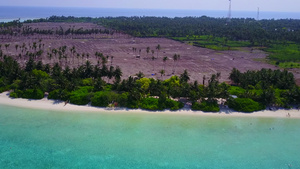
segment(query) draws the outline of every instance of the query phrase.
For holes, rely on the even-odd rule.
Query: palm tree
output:
[[[163,70],[160,70],[160,73],[162,77],[165,73],[165,70],[161,69]]]
[[[156,51],[152,50],[151,49],[152,57],[154,56],[154,52]]]
[[[151,58],[153,62],[153,72],[154,70],[154,64],[155,66],[154,62],[155,58],[153,55],[152,58]]]
[[[172,74],[176,73],[175,72],[175,67],[176,61],[177,61],[179,57],[178,56],[180,55],[174,54],[173,57],[173,62],[174,60],[173,66],[173,70]]]
[[[147,47],[146,51],[147,53],[147,58],[150,51],[150,47]]]
[[[144,77],[146,76],[140,71],[138,71],[140,72],[135,75],[139,78],[137,79],[140,79]]]
[[[8,52],[7,49],[10,45],[11,44],[5,44],[6,51]]]
[[[156,47],[157,51],[157,57],[158,59],[158,54],[161,48],[160,44],[159,43]]]
[[[82,65],[84,62],[85,52],[84,54],[83,52],[81,56],[82,60]]]
[[[205,74],[203,77],[203,87],[205,84],[206,78]]]
[[[122,72],[119,66],[117,66],[113,74],[113,76],[114,76],[116,81],[120,81],[122,74]]]
[[[188,76],[190,76],[185,68],[184,73],[183,72],[180,76],[180,81],[183,82],[187,83],[190,79],[190,77]]]
[[[16,50],[16,52],[19,46],[18,44],[15,45]]]
[[[111,56],[111,67],[112,65],[114,56]]]
[[[107,57],[102,56],[101,58],[102,60],[101,64],[102,62],[102,66],[104,66],[107,62]]]
[[[50,65],[51,64],[52,56],[52,54],[48,52],[47,51],[47,55],[50,61]]]
[[[164,62],[163,66],[163,70],[165,70],[165,66],[166,62],[168,59],[168,57],[166,55],[163,59],[163,64]]]

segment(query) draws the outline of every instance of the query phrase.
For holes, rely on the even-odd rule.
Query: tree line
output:
[[[294,19],[281,19],[277,20],[271,19],[256,20],[252,18],[232,18],[230,22],[228,22],[227,18],[216,18],[204,16],[200,17],[177,17],[173,18],[163,17],[108,17],[90,18],[92,17],[53,16],[43,19],[28,20],[24,23],[48,22],[88,22],[98,24],[138,37],[183,37],[197,35],[195,36],[206,35],[211,35],[215,37],[224,37],[230,40],[242,41],[245,40],[255,43],[264,44],[271,40],[274,41],[284,41],[286,42],[291,41],[299,43],[300,41],[300,20]]]
[[[219,82],[220,73],[214,74],[210,77],[203,80],[202,85],[198,81],[190,82],[189,72],[185,70],[180,76],[172,76],[171,78],[164,80],[149,78],[145,78],[142,72],[137,73],[135,76],[131,76],[126,79],[122,78],[122,70],[118,67],[108,66],[104,63],[100,66],[98,65],[92,66],[89,61],[77,68],[71,69],[67,67],[64,69],[57,63],[52,66],[48,64],[44,65],[41,61],[36,62],[31,58],[24,67],[21,67],[18,62],[11,57],[6,56],[0,60],[0,92],[11,90],[10,96],[17,98],[39,99],[43,98],[45,92],[49,93],[48,98],[62,100],[78,105],[85,105],[90,103],[94,106],[98,106],[102,107],[113,106],[133,108],[141,108],[149,110],[161,110],[166,109],[177,110],[183,107],[186,101],[191,102],[193,110],[197,110],[217,112],[220,111],[220,107],[226,106],[241,111],[250,112],[265,109],[266,106],[292,107],[300,103],[300,91],[299,87],[295,85],[293,75],[286,71],[261,69],[260,71],[250,71],[242,73],[235,69],[231,70],[230,79],[236,84],[233,86]],[[285,85],[280,82],[276,82],[275,77],[279,81],[286,81]],[[257,81],[253,82],[253,78],[257,78]],[[235,94],[238,98],[233,97]]]

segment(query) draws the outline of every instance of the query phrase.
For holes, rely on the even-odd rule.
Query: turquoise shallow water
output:
[[[34,110],[4,106],[0,105],[0,168],[121,168],[189,168],[226,168],[230,169],[275,168],[300,168],[300,119],[293,119],[260,118],[204,117],[196,116],[149,114],[125,114],[70,112],[62,112]]]

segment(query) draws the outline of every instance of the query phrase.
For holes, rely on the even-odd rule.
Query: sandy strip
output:
[[[120,109],[122,108],[116,109],[102,108],[94,107],[86,105],[87,106],[81,106],[69,104],[65,105],[65,103],[61,101],[49,100],[45,98],[41,100],[16,99],[10,98],[8,92],[3,92],[5,93],[0,93],[0,104],[18,107],[37,109],[48,110],[60,111],[77,112],[97,112],[101,113],[105,112],[120,113],[139,113],[162,114],[171,114],[192,115],[224,117],[263,117],[284,118],[300,118],[300,111],[294,109],[288,110],[281,109],[274,111],[267,110],[251,113],[245,113],[237,112],[227,109],[223,109],[218,113],[207,113],[200,111],[194,111],[187,109],[176,111],[168,111],[170,110],[162,111],[149,111],[138,109],[133,110],[129,109]],[[288,115],[289,112],[290,117]]]

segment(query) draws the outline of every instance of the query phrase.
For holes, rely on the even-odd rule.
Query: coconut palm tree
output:
[[[152,57],[154,57],[154,52],[156,51],[152,50],[151,49]]]
[[[163,64],[164,62],[163,66],[163,70],[165,70],[165,66],[166,62],[168,59],[168,57],[166,55],[163,59]]]
[[[158,55],[161,48],[161,47],[159,43],[156,47],[157,51],[157,57],[158,59]]]
[[[150,47],[147,47],[146,51],[147,53],[147,58],[150,51]]]
[[[174,54],[173,57],[173,61],[174,61],[173,65],[173,69],[172,74],[176,73],[175,72],[175,66],[177,61],[179,57],[178,56],[180,55]]]
[[[15,45],[16,50],[17,52],[19,45],[18,44]]]
[[[114,76],[116,81],[120,81],[122,74],[122,72],[119,66],[117,66],[113,74],[113,76]]]
[[[161,69],[163,70],[160,70],[160,73],[162,77],[165,73],[165,70]]]
[[[7,49],[10,45],[11,44],[5,44],[6,51],[8,52]]]
[[[146,76],[140,71],[138,71],[140,72],[135,75],[139,78],[137,79],[140,79],[144,77]]]
[[[112,65],[114,56],[111,56],[111,67]]]
[[[190,76],[185,68],[184,73],[183,72],[180,76],[180,81],[183,82],[187,83],[190,79],[190,77],[188,76]]]
[[[154,70],[154,66],[155,66],[154,62],[155,58],[153,55],[152,58],[151,58],[153,62],[153,72]]]

